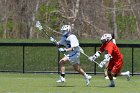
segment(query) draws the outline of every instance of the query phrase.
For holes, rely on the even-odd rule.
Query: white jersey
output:
[[[70,51],[69,55],[69,59],[71,62],[78,61],[76,63],[78,62],[79,63],[80,63],[79,59],[80,55],[80,49],[79,42],[77,38],[74,34],[70,34],[67,38],[65,37],[61,37],[61,39],[59,43],[62,45],[63,45],[67,48],[74,48],[72,49],[74,50]],[[77,59],[78,59],[79,60],[77,60]]]
[[[75,51],[79,51],[79,42],[76,36],[72,34],[70,35],[66,38],[67,37],[61,37],[61,39],[59,43],[62,45],[63,45],[67,48],[75,47],[74,50]]]

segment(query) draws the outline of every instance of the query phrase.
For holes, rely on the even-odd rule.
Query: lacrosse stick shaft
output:
[[[49,39],[50,37],[44,30],[43,28],[42,30],[45,34],[45,36],[46,34]]]
[[[81,54],[85,55],[88,59],[89,57],[87,54],[83,53]],[[96,61],[92,61],[95,63],[98,65],[100,64]]]
[[[96,61],[92,61],[95,63],[98,65],[100,64]]]
[[[80,52],[88,58],[89,58],[89,57],[80,46]],[[95,64],[99,65],[99,63],[95,61],[92,62],[97,63]]]
[[[57,33],[58,34],[62,35],[62,33],[54,30],[47,26],[46,27],[53,32]]]
[[[87,57],[89,57],[87,54],[83,53],[81,53]]]

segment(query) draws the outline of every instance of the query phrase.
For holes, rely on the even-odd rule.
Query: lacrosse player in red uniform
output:
[[[71,26],[69,25],[64,25],[64,27],[63,25],[61,29],[62,35],[61,40],[58,42],[56,43],[59,45],[63,45],[66,47],[64,48],[59,48],[59,51],[64,53],[69,52],[69,55],[64,56],[59,62],[60,66],[60,69],[61,75],[58,81],[55,82],[62,83],[60,82],[65,82],[65,64],[69,61],[73,66],[76,71],[83,75],[86,81],[86,83],[87,87],[90,83],[90,79],[93,77],[87,74],[86,73],[80,66],[80,49],[79,42],[77,38],[74,34],[71,33]],[[53,42],[55,41],[52,37],[51,40]]]
[[[102,46],[101,44],[100,50],[96,52],[93,56],[89,57],[90,62],[91,61],[94,61],[99,57],[102,52],[106,53],[104,55],[104,60],[100,62],[99,67],[102,68],[107,62],[108,64],[107,68],[107,72],[110,82],[109,88],[110,87],[115,87],[115,83],[113,79],[113,76],[122,75],[123,75],[127,76],[127,80],[131,79],[130,78],[130,73],[129,71],[120,73],[121,70],[123,65],[123,56],[120,51],[116,44],[115,45],[112,41],[112,35],[110,34],[104,34],[101,38]]]
[[[109,79],[107,72],[108,67],[107,69],[108,63],[106,63],[105,66],[104,73],[105,79]],[[115,45],[116,44],[116,40],[115,39],[114,34],[110,34],[112,35],[112,41]],[[118,79],[115,77],[113,77],[113,79]]]

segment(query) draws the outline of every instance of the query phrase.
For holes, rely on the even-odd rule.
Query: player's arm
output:
[[[99,56],[100,58],[101,52],[102,51],[97,51],[94,55],[89,57],[90,62],[91,61],[95,61]]]
[[[66,48],[61,48],[58,50],[66,52],[75,50],[75,47],[76,49],[79,45],[79,42],[76,36],[73,35],[68,38],[68,39],[70,42],[70,46],[72,47]]]
[[[67,47],[67,51],[72,51],[76,49],[78,46],[79,48],[79,42],[76,36],[74,35],[73,35],[68,38],[70,42],[70,46],[72,47],[68,48]]]
[[[106,64],[109,62],[112,57],[111,55],[112,51],[112,47],[111,47],[107,50],[105,50],[105,53],[103,61],[100,62],[99,67],[101,67],[101,68]]]
[[[91,61],[95,61],[98,57],[99,58],[101,54],[104,50],[104,45],[102,44],[99,50],[100,51],[97,51],[94,55],[89,57],[90,62]]]
[[[100,62],[99,67],[101,68],[106,64],[109,62],[112,57],[110,54],[105,54],[104,57],[103,61]]]

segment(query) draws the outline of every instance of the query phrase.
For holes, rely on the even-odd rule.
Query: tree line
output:
[[[0,0],[0,37],[3,38],[27,38],[25,39],[31,38],[29,39],[38,38],[43,38],[42,34],[38,33],[36,28],[35,27],[35,22],[38,20],[42,23],[44,28],[48,31],[49,34],[52,34],[52,30],[53,31],[60,31],[60,27],[65,24],[70,24],[72,27],[73,33],[75,33],[78,37],[83,38],[98,38],[104,33],[114,33],[116,38],[119,39],[139,39],[140,37],[140,0]],[[56,33],[53,33],[56,36],[60,36]]]

